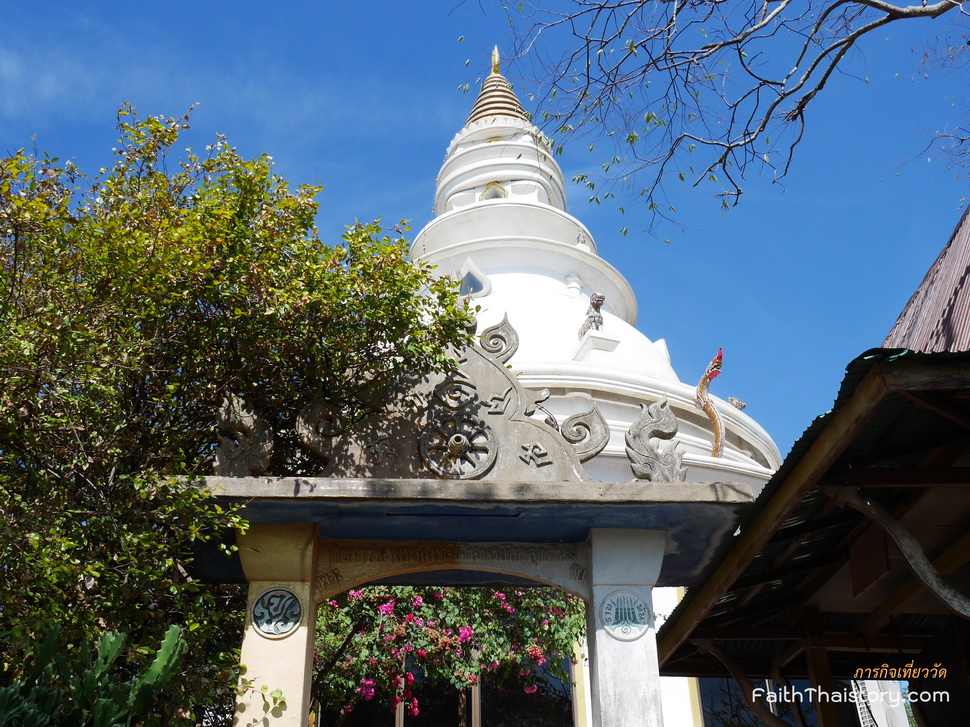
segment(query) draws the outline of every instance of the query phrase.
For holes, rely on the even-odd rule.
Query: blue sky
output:
[[[0,152],[35,145],[92,172],[111,163],[116,109],[129,100],[144,114],[179,114],[197,102],[189,142],[200,148],[221,132],[245,155],[270,154],[289,181],[322,184],[320,234],[335,239],[354,219],[412,220],[412,235],[430,219],[435,177],[447,144],[463,124],[474,98],[456,89],[486,73],[492,45],[511,46],[507,16],[474,3],[374,1],[349,2],[170,2],[163,5],[125,2],[0,2]],[[719,346],[725,348],[724,372],[711,389],[718,397],[738,396],[786,453],[803,430],[831,405],[847,362],[879,343],[953,230],[969,185],[932,154],[920,154],[930,134],[954,119],[954,105],[968,97],[965,73],[935,69],[921,76],[920,49],[942,29],[941,20],[898,24],[867,40],[849,75],[836,76],[808,114],[809,130],[783,187],[752,178],[741,205],[722,216],[714,200],[684,185],[674,198],[684,230],[662,229],[670,244],[636,231],[638,211],[631,204],[624,219],[610,205],[589,205],[582,187],[570,187],[570,211],[589,226],[603,256],[628,277],[640,300],[639,328],[652,339],[666,338],[680,379],[693,384]],[[574,143],[560,161],[567,177],[596,168],[601,160]],[[502,68],[527,106],[527,88],[512,62]]]

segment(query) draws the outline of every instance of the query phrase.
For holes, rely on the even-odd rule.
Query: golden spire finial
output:
[[[500,63],[499,52],[497,45],[493,48],[492,57],[492,69],[491,73],[494,75],[500,75],[499,64]]]

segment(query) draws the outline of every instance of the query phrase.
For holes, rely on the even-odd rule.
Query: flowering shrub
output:
[[[499,676],[518,675],[526,694],[536,693],[537,669],[569,682],[563,660],[572,658],[574,645],[584,632],[584,607],[580,598],[541,586],[505,592],[482,588],[371,587],[349,591],[319,608],[317,650],[315,657],[314,698],[324,705],[350,712],[358,702],[376,700],[393,710],[403,701],[409,714],[419,715],[419,703],[413,693],[415,682],[464,689],[478,683],[486,672]]]

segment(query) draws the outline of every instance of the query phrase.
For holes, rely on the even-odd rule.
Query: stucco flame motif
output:
[[[500,323],[483,331],[480,342],[481,349],[492,355],[503,364],[508,362],[518,349],[519,343],[518,334],[509,322],[506,314]]]
[[[686,470],[682,463],[683,455],[677,449],[678,442],[672,440],[678,430],[677,420],[670,408],[666,398],[661,401],[646,405],[641,404],[640,416],[631,426],[625,437],[626,450],[635,477],[654,482],[681,482],[686,480]]]
[[[217,413],[216,422],[219,443],[215,452],[214,471],[218,476],[241,477],[260,475],[268,468],[273,447],[272,433],[267,424],[254,414],[242,398],[234,394],[229,394],[224,400]]]
[[[714,439],[711,453],[711,457],[720,457],[723,451],[723,444],[724,428],[723,423],[709,395],[709,385],[721,373],[723,356],[721,347],[717,353],[708,366],[701,378],[696,388],[695,399],[696,405],[705,412],[711,421],[714,429]]]
[[[601,452],[609,441],[609,427],[599,411],[594,405],[590,411],[574,415],[566,419],[562,424],[561,431],[563,438],[573,446],[581,462],[587,461]]]

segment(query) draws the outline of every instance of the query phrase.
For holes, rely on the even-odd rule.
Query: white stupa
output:
[[[519,334],[520,346],[509,364],[526,388],[550,390],[545,406],[559,421],[597,405],[610,429],[608,446],[584,465],[591,478],[609,483],[635,479],[625,449],[625,434],[640,415],[641,406],[666,400],[678,423],[678,451],[682,453],[687,482],[733,482],[749,484],[757,494],[780,463],[780,453],[770,437],[757,423],[729,403],[710,397],[724,425],[724,446],[720,456],[712,456],[713,424],[695,404],[695,385],[682,382],[673,369],[664,340],[652,341],[635,328],[638,304],[630,285],[617,270],[597,255],[596,243],[585,226],[566,211],[564,179],[547,139],[530,121],[499,68],[496,52],[491,71],[465,125],[450,144],[437,180],[434,208],[435,218],[416,236],[411,258],[437,265],[439,272],[461,278],[463,291],[480,307],[479,331],[507,319]],[[596,292],[606,298],[600,311],[602,322],[581,333]]]

